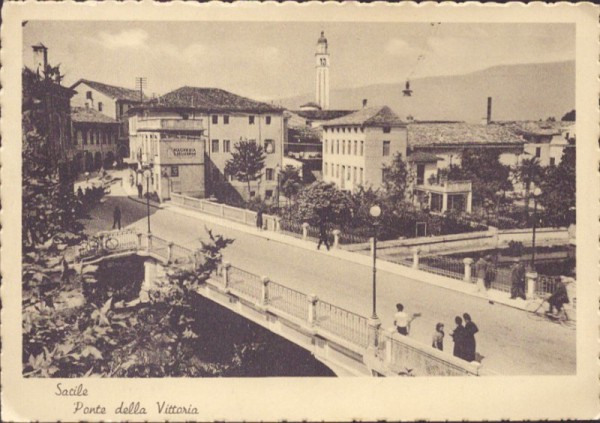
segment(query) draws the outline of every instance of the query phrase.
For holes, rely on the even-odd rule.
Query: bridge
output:
[[[222,262],[214,273],[198,290],[198,294],[234,312],[309,351],[339,376],[392,376],[403,375],[426,376],[478,376],[484,374],[479,363],[465,361],[404,336],[399,335],[394,328],[382,328],[379,320],[365,317],[322,300],[313,295],[295,290],[264,276],[255,275],[227,262]],[[78,256],[82,266],[129,255],[137,255],[147,258],[144,265],[145,275],[140,294],[140,301],[147,301],[148,292],[158,285],[164,283],[166,278],[165,267],[172,266],[181,268],[194,269],[203,258],[201,253],[181,246],[150,234],[143,234],[130,229],[100,232],[81,246]]]

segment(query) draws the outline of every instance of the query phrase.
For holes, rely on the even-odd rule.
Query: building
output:
[[[315,55],[316,63],[316,102],[323,111],[329,108],[329,71],[330,61],[328,50],[328,43],[323,31],[322,31],[317,43],[317,47]]]
[[[522,136],[525,141],[524,148],[524,153],[528,158],[536,157],[541,166],[557,165],[560,163],[564,149],[569,145],[569,141],[575,138],[575,122],[551,121],[522,121],[518,122],[503,122],[512,128],[516,134]]]
[[[86,107],[97,111],[112,119],[116,120],[120,123],[117,142],[117,158],[119,162],[124,158],[129,156],[128,111],[131,108],[142,104],[142,100],[149,100],[138,90],[130,89],[85,79],[81,79],[70,87],[78,92],[73,98],[72,102],[74,107]]]
[[[384,166],[389,165],[397,152],[406,158],[408,140],[406,124],[387,106],[381,107],[367,107],[348,115],[323,123],[323,167],[322,173],[324,182],[333,182],[339,189],[353,191],[359,186],[370,186],[376,189],[382,187]]]
[[[117,157],[117,144],[120,122],[105,115],[96,110],[89,107],[73,107],[71,111],[73,155],[74,168],[76,172],[84,172],[101,169],[101,167],[108,168],[112,166]]]
[[[170,192],[178,192],[199,197],[209,196],[245,198],[259,196],[267,200],[275,197],[277,188],[277,172],[282,168],[283,148],[288,126],[282,108],[259,102],[217,88],[182,87],[130,111],[130,160],[138,163],[140,169],[152,167],[154,179],[152,189],[163,199],[169,198],[164,179],[170,174],[170,166],[175,166],[175,161],[167,163],[165,159],[171,154],[178,166],[193,166],[184,173],[179,168],[177,179],[171,182]],[[264,171],[259,181],[253,183],[249,194],[246,182],[240,182],[225,173],[225,166],[240,139],[252,141],[263,147],[266,157]],[[179,139],[182,145],[177,145],[179,153],[173,151],[175,139]],[[183,163],[183,157],[187,157],[189,162]],[[168,144],[173,144],[170,151]]]
[[[36,116],[36,128],[39,133],[46,136],[47,142],[44,146],[44,151],[40,153],[48,156],[51,164],[58,172],[62,180],[71,180],[73,176],[73,153],[71,135],[71,107],[70,103],[75,91],[61,85],[62,76],[58,66],[53,67],[48,64],[48,48],[41,43],[33,46],[32,62],[22,70],[23,93],[28,94],[23,97],[23,110],[28,109],[33,111]]]

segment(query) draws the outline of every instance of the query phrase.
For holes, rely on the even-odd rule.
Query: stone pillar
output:
[[[222,261],[222,274],[223,286],[225,290],[227,290],[229,286],[229,275],[230,263],[226,261]]]
[[[469,191],[468,195],[467,193],[466,210],[467,213],[471,213],[472,211],[472,191]]]
[[[150,302],[149,292],[153,285],[154,279],[156,275],[156,263],[151,259],[146,259],[144,263],[144,280],[141,287],[139,298],[141,302]]]
[[[386,330],[385,330],[384,334],[385,338],[385,363],[388,367],[391,366],[393,358],[393,339],[395,332],[396,334],[396,329],[394,328],[390,328]]]
[[[442,213],[447,211],[448,203],[448,197],[447,193],[443,193],[442,196]]]
[[[419,260],[420,248],[417,247],[412,250],[413,252],[413,257],[412,268],[417,269],[419,268]]]
[[[275,216],[275,231],[277,232],[281,232],[281,218],[277,216],[276,218]]]
[[[173,255],[173,251],[172,249],[174,244],[173,242],[169,242],[167,246],[167,263],[170,263],[172,260]]]
[[[339,237],[341,233],[342,232],[338,229],[336,229],[332,231],[332,232],[334,236],[333,246],[334,250],[335,248],[339,248]]]
[[[269,279],[266,275],[261,278],[262,279],[262,283],[261,296],[260,304],[264,306],[268,304],[269,295],[268,294],[268,289]]]
[[[152,237],[151,233],[147,233],[147,244],[146,251],[149,252],[152,248]]]
[[[373,318],[369,318],[367,323],[368,327],[368,349],[377,349],[379,344],[379,329],[381,325],[381,321],[377,318]]]
[[[138,250],[141,250],[142,242],[142,233],[137,233],[137,240]]]
[[[526,299],[531,299],[535,298],[535,294],[538,275],[536,272],[526,272],[527,287]]]
[[[463,258],[464,268],[464,281],[470,283],[471,283],[472,279],[472,269],[473,259],[471,258],[465,258],[464,260]]]
[[[308,236],[308,232],[309,224],[306,222],[305,221],[302,225],[302,238],[303,240],[307,240]]]
[[[317,323],[317,307],[318,297],[315,295],[309,295],[307,299],[308,301],[308,322],[310,326],[315,326]]]

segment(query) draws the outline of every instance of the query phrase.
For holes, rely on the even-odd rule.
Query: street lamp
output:
[[[536,248],[535,244],[536,238],[537,216],[537,208],[538,198],[542,192],[540,188],[536,187],[533,192],[534,207],[533,214],[532,238],[532,247],[531,270],[535,272],[535,258]]]
[[[143,173],[146,179],[146,196],[147,202],[146,200],[147,206],[147,221],[148,231],[149,235],[151,233],[150,218],[150,214],[149,193],[149,188],[150,180],[152,173],[150,168],[146,168]]]
[[[381,214],[381,208],[377,205],[373,205],[370,209],[369,214],[374,218],[373,223],[373,267],[372,271],[373,275],[372,286],[372,296],[373,306],[372,315],[372,319],[377,319],[376,308],[376,265],[377,243],[378,227],[379,223],[379,219],[378,219]]]
[[[276,176],[276,184],[277,182],[276,189],[276,194],[277,208],[279,208],[280,204],[280,180],[281,168],[280,164],[277,164],[275,168]]]

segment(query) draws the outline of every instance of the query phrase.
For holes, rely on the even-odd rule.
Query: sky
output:
[[[313,92],[315,81],[315,51],[320,32],[324,31],[330,45],[330,89],[348,88],[380,83],[399,82],[420,77],[463,74],[502,64],[537,63],[575,60],[575,26],[570,24],[492,24],[428,23],[296,22],[179,22],[107,21],[28,21],[23,30],[23,59],[25,66],[32,61],[31,45],[41,42],[49,48],[49,62],[54,65],[60,63],[65,77],[65,86],[83,78],[134,89],[136,76],[146,76],[148,83],[147,93],[160,95],[184,85],[220,88],[261,101],[290,97]]]

